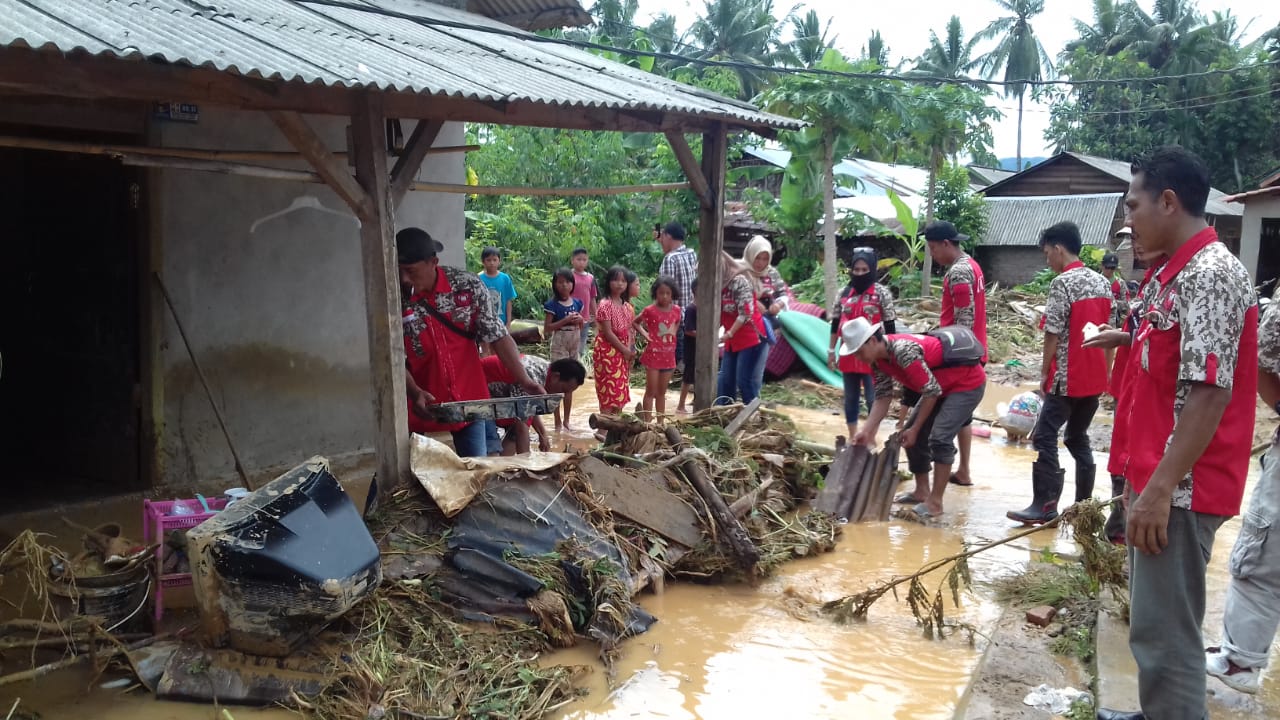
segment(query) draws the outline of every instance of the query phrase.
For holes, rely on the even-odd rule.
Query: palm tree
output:
[[[638,0],[596,0],[589,12],[598,19],[598,33],[605,38],[616,40],[628,39],[632,36],[639,5]]]
[[[831,28],[832,18],[823,25],[816,11],[810,9],[804,17],[793,15],[789,17],[793,38],[783,49],[780,59],[789,64],[799,67],[811,68],[818,64],[827,50],[834,46],[836,36],[827,37]]]
[[[1022,135],[1023,103],[1028,81],[1034,82],[1053,72],[1053,64],[1031,25],[1031,18],[1044,11],[1045,0],[994,0],[1002,8],[1012,14],[994,21],[975,38],[981,41],[997,39],[997,46],[979,60],[987,77],[994,77],[1003,67],[1004,93],[1006,97],[1014,96],[1018,98],[1017,170],[1022,170]]]
[[[1128,48],[1153,69],[1165,75],[1199,71],[1210,65],[1225,47],[1218,28],[1207,23],[1205,18],[1197,9],[1193,0],[1157,0],[1150,16],[1134,2],[1124,7],[1131,23],[1133,39]],[[1228,15],[1226,19],[1234,26],[1236,20]]]
[[[978,62],[971,57],[977,41],[976,37],[965,41],[959,16],[953,15],[947,24],[945,42],[940,39],[934,31],[930,31],[930,45],[917,60],[913,74],[927,75],[935,77],[956,78],[965,77],[969,71],[978,66]]]
[[[1113,55],[1123,50],[1129,40],[1130,16],[1125,10],[1123,3],[1115,0],[1093,0],[1093,24],[1091,25],[1078,19],[1073,20],[1078,38],[1067,43],[1060,57],[1064,58],[1070,55],[1078,48],[1084,48],[1094,55]]]
[[[690,30],[692,38],[699,48],[691,53],[692,57],[699,59],[730,60],[744,63],[772,65],[783,25],[773,14],[773,0],[704,0],[704,14],[696,19]],[[761,73],[747,68],[736,68],[741,88],[741,97],[750,98],[756,95],[761,84]]]
[[[863,58],[873,62],[881,69],[888,67],[888,49],[879,30],[873,30],[866,45],[863,49]]]

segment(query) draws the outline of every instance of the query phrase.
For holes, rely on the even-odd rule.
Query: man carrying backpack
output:
[[[1008,518],[1030,525],[1042,524],[1058,517],[1057,508],[1066,475],[1058,460],[1058,436],[1065,423],[1065,444],[1075,461],[1076,502],[1091,497],[1093,492],[1096,469],[1087,431],[1099,404],[1099,396],[1107,389],[1107,365],[1104,351],[1100,348],[1081,346],[1096,333],[1085,328],[1106,325],[1111,320],[1112,302],[1111,287],[1103,276],[1085,267],[1079,259],[1082,242],[1078,227],[1072,222],[1062,222],[1043,230],[1039,243],[1051,269],[1060,274],[1050,284],[1043,327],[1045,332],[1041,379],[1045,399],[1032,439],[1038,454],[1032,468],[1033,499],[1028,508],[1006,512]]]
[[[859,360],[871,366],[874,378],[876,399],[867,421],[853,439],[854,444],[872,445],[879,425],[889,411],[894,381],[921,395],[909,424],[900,434],[901,446],[907,450],[909,468],[916,480],[915,491],[897,496],[894,502],[915,503],[914,512],[925,518],[937,517],[943,510],[942,500],[956,455],[955,438],[982,399],[985,390],[986,374],[980,362],[986,350],[971,330],[957,326],[940,328],[926,335],[906,334],[886,335],[880,324],[872,324],[862,316],[846,322],[841,330],[842,340],[841,355],[855,354]]]

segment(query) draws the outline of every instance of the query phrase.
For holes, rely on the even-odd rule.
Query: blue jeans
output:
[[[874,402],[875,394],[873,376],[868,373],[858,373],[847,372],[842,373],[844,390],[844,412],[847,424],[857,422],[859,411],[859,405],[861,397],[865,397],[867,406],[869,411]]]
[[[475,421],[451,433],[456,454],[460,457],[485,457],[488,453],[487,436],[489,421]],[[496,438],[496,424],[493,429]]]
[[[752,347],[736,352],[726,350],[722,356],[717,383],[717,404],[728,404],[734,401],[739,393],[744,404],[748,404],[758,397],[761,385],[761,378],[763,367],[763,360],[767,355],[768,345],[762,342]],[[757,368],[761,371],[758,375]]]

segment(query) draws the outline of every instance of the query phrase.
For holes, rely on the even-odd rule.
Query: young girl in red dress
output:
[[[627,270],[620,266],[613,266],[608,270],[605,280],[606,299],[598,303],[596,315],[597,334],[593,350],[594,377],[600,410],[603,414],[617,415],[630,402],[629,383],[629,371],[635,355],[632,342],[632,330],[635,314],[627,296],[629,283],[626,276]]]
[[[644,309],[636,321],[636,329],[647,338],[648,343],[639,360],[646,369],[646,386],[643,401],[643,419],[653,419],[655,408],[658,418],[665,414],[666,392],[676,365],[675,351],[681,316],[681,308],[675,303],[678,293],[674,279],[660,276],[651,288],[651,296],[655,302]]]

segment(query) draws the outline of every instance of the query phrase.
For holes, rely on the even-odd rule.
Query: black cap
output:
[[[1101,266],[1104,268],[1114,269],[1119,267],[1119,257],[1114,253],[1105,253],[1101,261]]]
[[[960,234],[952,223],[947,221],[934,221],[925,228],[924,235],[925,239],[932,242],[949,241],[958,244],[969,239],[968,236]]]
[[[399,231],[396,235],[396,246],[399,265],[407,265],[428,260],[435,257],[443,248],[442,243],[433,239],[426,231],[415,227],[410,227]]]

